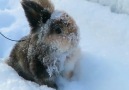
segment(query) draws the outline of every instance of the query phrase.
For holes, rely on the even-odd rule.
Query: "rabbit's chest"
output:
[[[64,66],[66,59],[68,55],[67,53],[62,53],[54,52],[56,53],[43,57],[42,61],[43,63],[43,64],[47,66],[47,72],[48,72],[51,77],[53,74],[60,75],[60,73],[64,70]]]

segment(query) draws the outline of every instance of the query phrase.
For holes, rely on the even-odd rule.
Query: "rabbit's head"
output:
[[[78,45],[79,38],[78,29],[77,25],[76,24],[72,18],[66,13],[61,11],[54,11],[51,15],[51,16],[43,26],[43,27],[40,28],[39,37],[40,35],[39,39],[40,37],[39,41],[42,42],[42,41],[48,45],[52,46],[53,48],[57,48],[61,53],[66,52],[72,49]]]

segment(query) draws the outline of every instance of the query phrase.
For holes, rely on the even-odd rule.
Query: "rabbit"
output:
[[[28,23],[30,27],[30,34],[21,38],[21,42],[17,42],[13,48],[9,56],[9,59],[7,60],[7,64],[16,70],[16,71],[19,75],[20,76],[27,80],[29,80],[35,82],[40,85],[46,85],[49,87],[55,88],[57,89],[58,87],[56,83],[56,77],[57,79],[60,75],[61,76],[69,80],[71,79],[74,73],[74,69],[77,63],[80,51],[79,44],[80,37],[79,36],[79,30],[77,25],[73,18],[65,12],[63,11],[55,10],[53,4],[48,0],[21,0],[21,4],[24,10]]]

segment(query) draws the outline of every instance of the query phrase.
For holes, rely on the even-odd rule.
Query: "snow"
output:
[[[107,5],[110,6],[112,11],[114,12],[121,13],[125,13],[129,14],[129,0],[88,0],[86,1],[91,1],[99,3],[103,5]]]
[[[26,20],[22,9],[19,1],[17,0],[18,1],[12,0],[0,0],[0,22],[1,20],[0,25],[0,32],[1,32],[6,36],[10,38],[16,40],[14,39],[18,40],[26,34],[28,34],[29,30],[28,24]],[[7,40],[1,36],[0,37],[0,41],[2,41],[0,51],[1,51],[0,53],[0,57],[7,57],[15,42],[12,42]],[[4,5],[6,1],[6,5],[3,6],[5,7],[2,7],[3,3]],[[20,32],[21,31],[23,32]]]
[[[57,10],[53,12],[55,13],[52,13],[51,18],[52,19],[59,19],[57,18],[61,19],[60,18],[63,14],[63,12],[57,11]]]
[[[127,14],[119,14],[111,12],[110,8],[108,6],[106,7],[100,5],[96,3],[91,2],[84,0],[75,0],[61,0],[53,0],[53,2],[58,10],[63,10],[67,12],[76,20],[77,24],[80,29],[80,35],[81,37],[80,46],[82,50],[82,55],[80,60],[78,64],[80,64],[80,68],[77,68],[75,77],[74,77],[72,81],[68,81],[64,80],[61,77],[58,82],[60,86],[61,90],[129,90],[129,35],[129,15]],[[0,20],[4,20],[4,23],[0,22],[0,32],[13,39],[19,40],[20,38],[29,33],[29,28],[22,9],[18,0],[16,2],[11,0],[1,0],[0,3]],[[17,75],[17,74],[12,68],[3,63],[4,60],[0,60],[0,89],[3,90],[54,90],[45,86],[40,86],[32,82],[24,80],[24,79]],[[1,36],[0,37],[0,41],[1,45],[0,50],[0,58],[5,58],[8,56],[11,49],[15,43],[7,40]],[[127,10],[127,4],[124,4],[129,1],[127,0],[123,0],[126,1],[122,6]],[[107,0],[107,4],[108,3],[115,3],[115,0]],[[105,2],[106,0],[100,0]],[[6,17],[5,19],[3,18]]]

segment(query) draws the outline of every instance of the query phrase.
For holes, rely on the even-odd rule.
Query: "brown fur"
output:
[[[48,9],[48,11],[53,12],[54,11],[54,7],[50,0],[30,0],[33,1],[42,6],[44,6],[42,7]]]
[[[26,40],[22,42],[18,42],[14,47],[10,54],[9,60],[7,61],[8,65],[9,65],[15,69],[18,73],[21,76],[25,79],[33,81],[41,85],[47,85],[50,87],[57,88],[56,81],[55,81],[58,76],[61,75],[66,78],[69,79],[73,76],[74,72],[73,71],[75,66],[78,59],[79,49],[78,47],[79,39],[78,29],[74,20],[67,13],[60,11],[54,11],[54,7],[53,6],[49,0],[23,0],[22,4],[25,11],[25,13],[31,28],[31,33],[21,39]],[[55,18],[53,14],[57,12],[60,13],[60,16]],[[51,66],[54,68],[50,74],[48,70]],[[64,64],[60,64],[62,63],[61,58],[64,57],[63,60],[64,60]],[[65,68],[62,70],[60,69],[61,65]],[[41,20],[40,24],[37,20]],[[43,8],[46,8],[47,6],[47,11]],[[48,16],[47,19],[44,15]],[[40,16],[41,17],[36,17],[36,16]]]

